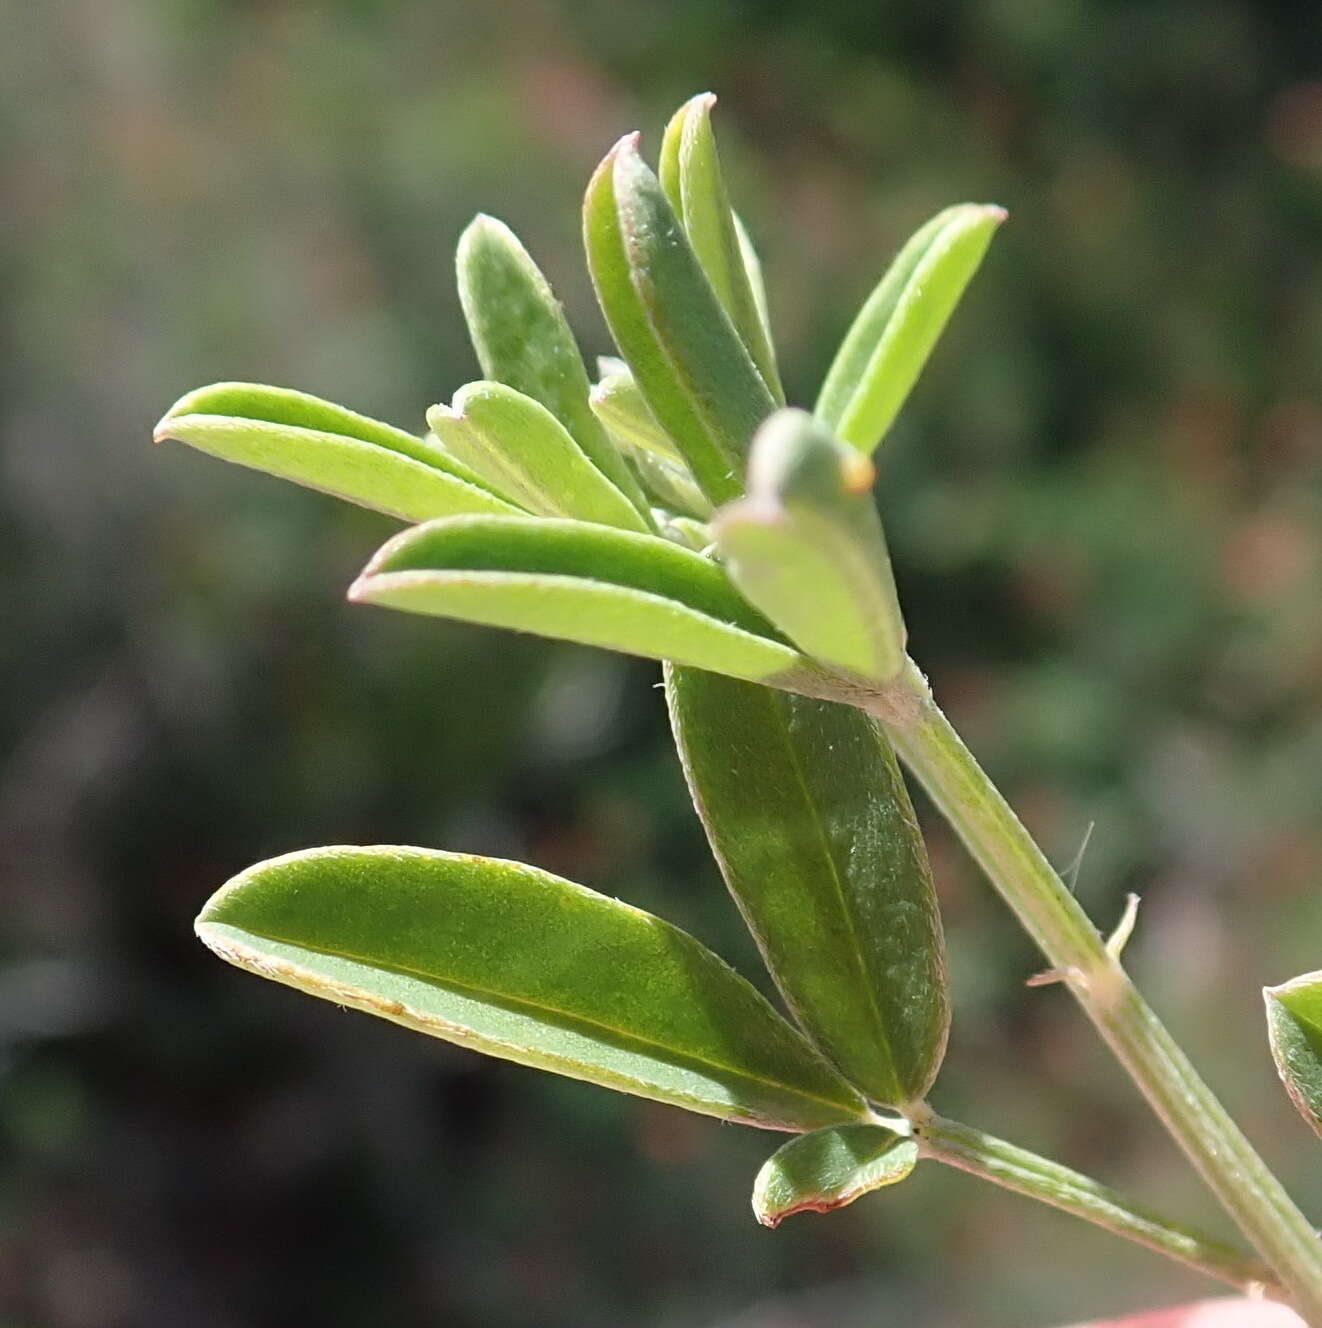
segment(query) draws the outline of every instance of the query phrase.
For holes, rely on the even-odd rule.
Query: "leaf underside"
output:
[[[660,659],[671,658],[744,677],[782,678],[806,663],[736,591],[716,564],[670,541],[578,522],[547,519],[478,517],[434,522],[405,531],[382,547],[349,592],[352,599],[395,608],[499,626]]]
[[[198,917],[197,934],[221,957],[261,976],[480,1051],[736,1122],[792,1132],[857,1119],[865,1109],[857,1095],[742,977],[692,937],[651,915],[523,864],[403,847],[329,847],[293,854],[251,867],[215,894]]]
[[[1265,989],[1270,1045],[1281,1080],[1299,1113],[1318,1135],[1322,1137],[1322,971],[1304,975],[1280,986]]]
[[[850,1204],[864,1194],[907,1178],[919,1159],[917,1142],[881,1124],[859,1124],[828,1128],[800,1136],[778,1149],[761,1168],[755,1181],[752,1200],[755,1215],[764,1226],[775,1227],[787,1217],[800,1212],[826,1212]]]

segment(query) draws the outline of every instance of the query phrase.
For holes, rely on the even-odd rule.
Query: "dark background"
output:
[[[588,172],[618,134],[639,126],[653,152],[668,112],[694,90],[716,88],[728,175],[764,256],[790,397],[809,402],[838,337],[899,241],[937,207],[965,198],[1006,204],[1008,224],[882,456],[881,496],[917,656],[975,748],[1062,867],[1095,821],[1077,890],[1103,925],[1135,888],[1146,900],[1129,956],[1139,981],[1300,1198],[1322,1214],[1322,1156],[1273,1079],[1258,988],[1322,964],[1322,174],[1322,8],[1224,0],[738,1],[528,0],[296,3],[291,0],[18,0],[0,8],[0,288],[4,288],[0,481],[0,1325],[65,1328],[401,1325],[836,1328],[881,1324],[1040,1326],[1201,1293],[1206,1284],[1110,1237],[934,1166],[842,1213],[758,1229],[746,1195],[771,1138],[476,1057],[223,968],[190,938],[191,916],[216,885],[257,858],[324,842],[405,842],[519,856],[665,914],[754,972],[755,963],[687,807],[649,664],[347,605],[342,590],[393,524],[149,438],[152,422],[186,388],[228,377],[298,386],[416,429],[427,406],[477,374],[453,288],[452,244],[478,208],[510,221],[551,275],[591,354],[608,348],[578,251],[578,203]],[[1038,960],[942,828],[927,817],[952,948],[957,1024],[936,1105],[1216,1226],[1213,1208],[1060,990],[1023,990]]]

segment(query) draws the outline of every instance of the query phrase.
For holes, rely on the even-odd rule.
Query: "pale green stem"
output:
[[[1003,1187],[1054,1206],[1250,1294],[1267,1294],[1274,1288],[1274,1278],[1266,1266],[1240,1250],[1186,1226],[1172,1222],[1093,1179],[971,1127],[935,1115],[914,1123],[913,1133],[923,1155],[965,1171]]]
[[[1322,1328],[1322,1241],[1150,1009],[1079,904],[935,704],[921,672],[911,664],[874,709],[904,759],[1047,958],[1179,1144],[1309,1323]]]

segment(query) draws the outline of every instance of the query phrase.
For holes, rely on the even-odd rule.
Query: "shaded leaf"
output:
[[[639,449],[628,449],[630,460],[635,467],[646,492],[665,511],[705,521],[711,517],[714,510],[710,502],[697,486],[690,472],[683,465],[670,462],[657,454]]]
[[[462,513],[514,513],[520,511],[471,470],[425,441],[398,429],[301,392],[255,384],[220,383],[193,391],[179,400],[155,427],[155,441],[178,440],[211,454],[409,521]]]
[[[713,526],[730,575],[746,597],[783,630],[805,653],[846,672],[880,683],[894,677],[904,663],[906,636],[882,529],[871,491],[874,470],[867,457],[838,443],[805,412],[788,409],[773,415],[759,430],[749,459],[749,497],[723,508]]]
[[[521,863],[390,846],[318,848],[261,863],[238,875],[212,897],[196,922],[199,937],[222,958],[259,975],[489,1054],[741,1123],[797,1131],[862,1116],[864,1104],[746,981],[692,937],[652,915]]]
[[[414,527],[384,545],[351,588],[350,599],[538,634],[660,659],[669,658],[745,678],[788,679],[807,663],[740,597],[720,567],[671,541],[588,524],[545,518],[460,518]]]
[[[673,442],[657,422],[629,370],[625,367],[603,376],[590,393],[590,404],[594,413],[617,443],[654,453],[667,460],[684,464],[683,459]]]
[[[823,1212],[846,1206],[868,1192],[896,1183],[908,1177],[919,1159],[919,1147],[913,1139],[881,1124],[860,1123],[826,1128],[799,1136],[777,1150],[761,1167],[754,1184],[752,1205],[759,1223],[774,1228],[787,1217],[804,1211]]]
[[[960,204],[945,210],[922,227],[905,245],[852,324],[830,368],[815,408],[815,415],[842,440],[864,451],[873,451],[891,425],[922,370],[961,295],[978,268],[997,227],[1006,219],[1005,210],[993,205]]]
[[[660,181],[676,215],[682,222],[696,256],[774,398],[781,405],[785,400],[765,317],[765,293],[760,299],[751,282],[740,232],[729,203],[711,123],[711,112],[717,100],[713,93],[702,93],[690,99],[676,112],[665,132],[660,158]]]
[[[721,871],[790,1010],[825,1054],[873,1100],[900,1108],[926,1095],[943,1057],[950,1018],[943,937],[926,851],[894,753],[875,719],[854,708],[733,681],[709,672],[673,667],[666,671],[671,720],[689,787]]]
[[[1280,1078],[1298,1111],[1317,1134],[1322,1137],[1322,971],[1300,976],[1282,985],[1264,989],[1270,1045]]]
[[[592,462],[557,418],[539,402],[501,382],[478,382],[467,385],[454,395],[452,406],[434,405],[427,413],[427,421],[444,446],[497,489],[511,496],[530,512],[574,518],[642,532],[650,528],[637,508]]]
[[[509,227],[493,217],[479,214],[460,237],[456,261],[459,294],[472,341],[485,378],[506,384],[541,403],[558,419],[597,468],[644,514],[647,506],[635,480],[588,406],[589,381],[579,348],[560,305],[543,274]]]
[[[758,425],[776,405],[731,321],[720,304],[658,182],[637,154],[635,134],[622,139],[602,162],[589,184],[584,207],[584,243],[597,295],[613,335],[654,416],[679,448],[704,492],[718,503],[738,494],[742,459]]]

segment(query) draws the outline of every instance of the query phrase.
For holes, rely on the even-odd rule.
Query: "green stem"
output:
[[[1275,1280],[1263,1264],[1242,1251],[1181,1224],[1174,1223],[1088,1177],[969,1126],[934,1115],[914,1122],[913,1132],[923,1156],[951,1165],[1003,1187],[1049,1204],[1251,1294],[1271,1290]]]
[[[1256,1250],[1267,1261],[1305,1319],[1322,1327],[1322,1242],[1138,992],[1085,913],[934,702],[922,674],[911,664],[875,710],[902,756],[1053,966],[1176,1140]]]

